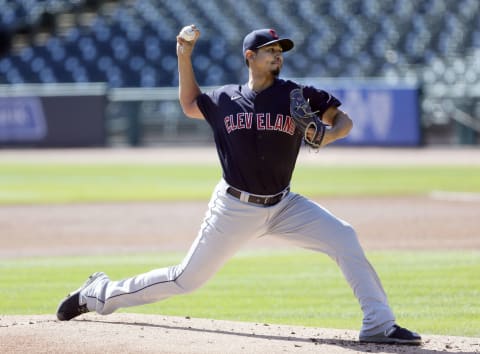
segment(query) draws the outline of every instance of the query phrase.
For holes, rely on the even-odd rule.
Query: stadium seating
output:
[[[244,33],[259,27],[274,27],[281,34],[290,36],[296,43],[295,51],[286,55],[284,76],[297,77],[311,76],[332,77],[383,77],[398,78],[413,74],[419,81],[451,83],[458,80],[475,85],[480,75],[480,67],[475,51],[480,49],[480,2],[476,0],[341,0],[335,1],[291,0],[277,1],[259,0],[244,2],[236,0],[145,0],[109,2],[109,6],[100,6],[88,24],[79,24],[78,18],[63,33],[57,29],[62,14],[69,12],[78,17],[90,2],[83,0],[73,1],[51,0],[0,0],[0,30],[13,32],[27,25],[35,28],[45,13],[52,14],[57,22],[48,39],[40,44],[33,42],[0,58],[0,83],[107,82],[110,87],[151,87],[176,85],[178,81],[176,67],[175,36],[184,24],[196,23],[202,31],[202,37],[197,46],[194,61],[198,82],[202,85],[215,85],[246,80],[246,73],[241,55],[241,46]]]

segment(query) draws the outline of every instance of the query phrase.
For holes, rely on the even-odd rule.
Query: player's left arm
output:
[[[331,106],[324,112],[321,118],[323,123],[330,127],[325,130],[325,135],[322,141],[321,146],[327,145],[339,139],[346,137],[349,133],[353,127],[353,123],[349,116],[344,112],[335,106]]]

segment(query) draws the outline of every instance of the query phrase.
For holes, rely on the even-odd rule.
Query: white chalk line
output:
[[[480,193],[470,192],[460,192],[444,191],[437,190],[430,192],[429,197],[436,200],[450,201],[473,202],[480,202]]]

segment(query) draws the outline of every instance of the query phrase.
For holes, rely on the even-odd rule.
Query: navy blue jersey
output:
[[[302,134],[295,129],[295,124],[290,115],[290,91],[300,86],[292,81],[276,79],[272,86],[258,93],[251,90],[247,84],[241,85],[227,85],[208,93],[201,94],[197,99],[197,104],[203,115],[212,128],[217,149],[223,171],[223,176],[227,183],[236,188],[253,194],[268,195],[277,194],[289,186],[296,161],[303,138]],[[313,111],[318,111],[320,116],[331,106],[339,106],[340,102],[327,92],[306,86],[303,91],[304,96],[308,98]]]

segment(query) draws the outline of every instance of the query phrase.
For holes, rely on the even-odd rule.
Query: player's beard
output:
[[[275,77],[277,78],[280,74],[282,68],[282,64],[281,63],[277,65],[276,66],[275,68],[271,70],[271,74]]]

